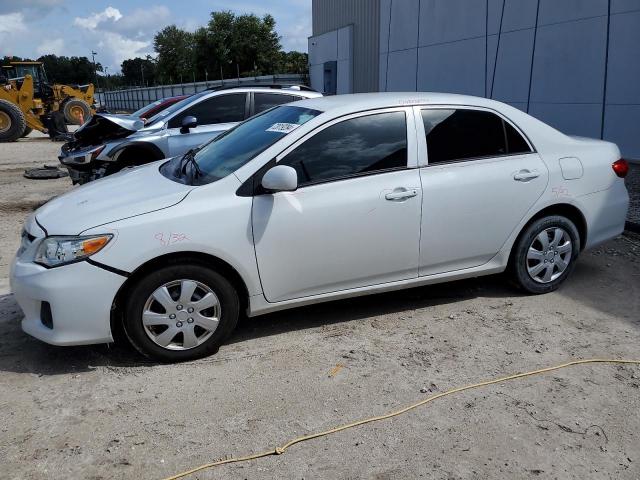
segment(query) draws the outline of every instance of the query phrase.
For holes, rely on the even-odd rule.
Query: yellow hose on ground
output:
[[[260,453],[239,457],[225,459],[202,465],[167,478],[164,480],[175,480],[202,470],[225,464],[243,462],[273,455],[281,455],[290,447],[298,443],[335,433],[358,426],[369,423],[383,420],[400,415],[442,397],[468,390],[531,376],[538,375],[572,366],[597,363],[618,364],[627,364],[640,365],[640,360],[610,359],[587,359],[568,362],[563,364],[508,376],[464,386],[454,388],[439,394],[434,395],[398,410],[382,415],[367,418],[327,430],[299,437],[291,440],[280,447]]]

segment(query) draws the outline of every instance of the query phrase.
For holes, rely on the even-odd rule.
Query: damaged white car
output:
[[[22,245],[11,267],[11,285],[25,316],[22,325],[25,332],[56,346],[110,342],[120,329],[141,353],[163,361],[187,360],[212,354],[232,332],[242,312],[250,316],[318,302],[508,271],[521,290],[536,294],[554,291],[570,274],[581,252],[622,233],[629,201],[623,178],[629,168],[615,145],[608,142],[567,136],[513,107],[488,99],[436,93],[380,93],[310,99],[275,107],[236,126],[195,152],[125,171],[74,190],[42,206],[26,221]]]
[[[67,169],[73,184],[82,184],[117,172],[123,169],[182,154],[203,144],[251,116],[262,112],[272,107],[306,98],[315,98],[323,95],[303,85],[266,85],[246,86],[215,87],[185,98],[145,120],[136,117],[107,114],[96,114],[73,134],[73,139],[62,146],[58,159]]]

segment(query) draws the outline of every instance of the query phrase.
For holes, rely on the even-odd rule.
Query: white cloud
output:
[[[65,42],[61,37],[56,39],[43,41],[38,47],[37,50],[38,55],[45,55],[49,54],[60,55],[65,55]]]
[[[14,55],[17,53],[11,50],[15,37],[26,33],[27,29],[24,21],[24,17],[22,13],[12,13],[4,15],[0,15],[0,47],[2,51],[2,55]]]
[[[119,21],[123,16],[118,9],[110,6],[108,6],[104,11],[97,13],[93,13],[87,17],[75,17],[73,24],[82,28],[89,30],[94,30],[102,23],[109,20],[113,20],[115,22]]]
[[[100,28],[117,32],[129,37],[147,37],[151,36],[165,24],[171,22],[171,11],[165,6],[151,6],[144,9],[137,9],[125,15],[117,21],[111,22],[104,22]]]
[[[109,6],[102,11],[93,13],[85,17],[76,17],[72,23],[76,26],[81,27],[89,44],[95,44],[99,54],[98,60],[103,64],[112,67],[119,67],[123,60],[139,56],[143,57],[148,54],[153,54],[152,39],[159,26],[171,20],[171,12],[166,6],[150,6],[144,9],[137,9],[123,15],[119,9]]]
[[[23,14],[19,12],[0,15],[0,35],[5,34],[11,34],[20,32],[26,30],[26,27]]]
[[[99,49],[105,49],[111,59],[110,63],[119,67],[124,60],[138,56],[143,57],[148,54],[153,54],[153,49],[150,41],[145,41],[129,39],[117,33],[111,32],[101,32],[101,39],[98,44]]]

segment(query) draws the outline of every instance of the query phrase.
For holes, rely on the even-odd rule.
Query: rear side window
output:
[[[509,154],[528,153],[532,151],[530,147],[526,141],[522,136],[512,125],[507,122],[504,122],[507,141],[507,149]]]
[[[254,114],[258,114],[275,106],[299,100],[303,97],[291,95],[271,93],[254,93]]]
[[[296,169],[300,185],[319,183],[350,176],[403,168],[407,167],[407,149],[406,120],[404,112],[389,112],[364,116],[342,121],[319,132],[287,155],[279,164],[288,165]]]
[[[193,116],[197,118],[198,125],[207,125],[221,123],[239,122],[244,120],[245,115],[246,93],[235,93],[237,94],[218,95],[202,101],[190,107],[169,121],[169,128],[177,128],[181,127],[183,118],[187,116]]]
[[[527,143],[517,131],[500,117],[492,113],[483,111],[460,109],[429,109],[421,112],[425,130],[429,165],[475,158],[492,157],[531,151]]]

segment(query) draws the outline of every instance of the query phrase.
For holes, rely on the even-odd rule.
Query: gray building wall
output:
[[[371,4],[380,2],[379,71],[379,89],[385,91],[442,91],[490,97],[508,103],[533,115],[567,133],[607,139],[617,143],[627,158],[640,160],[640,0],[372,0]]]
[[[330,93],[324,80],[325,72],[325,62],[335,61],[337,68],[335,82],[337,87],[335,93],[340,94],[353,93],[353,24],[344,27],[315,36],[309,37],[309,70],[311,87],[324,93]]]
[[[354,54],[351,61],[352,86],[350,92],[365,92],[378,90],[378,45],[380,22],[380,5],[379,0],[313,0],[312,4],[313,26],[313,35],[309,40],[310,64],[313,60],[313,48],[320,45],[317,41],[315,46],[311,44],[318,36],[353,25],[351,47]],[[344,69],[348,67],[343,63],[343,69],[338,64],[338,77],[346,75]],[[312,83],[317,80],[317,67],[316,72],[310,71]],[[336,56],[331,60],[340,60],[336,48]],[[327,49],[323,41],[322,48]],[[345,57],[341,54],[343,62]]]

